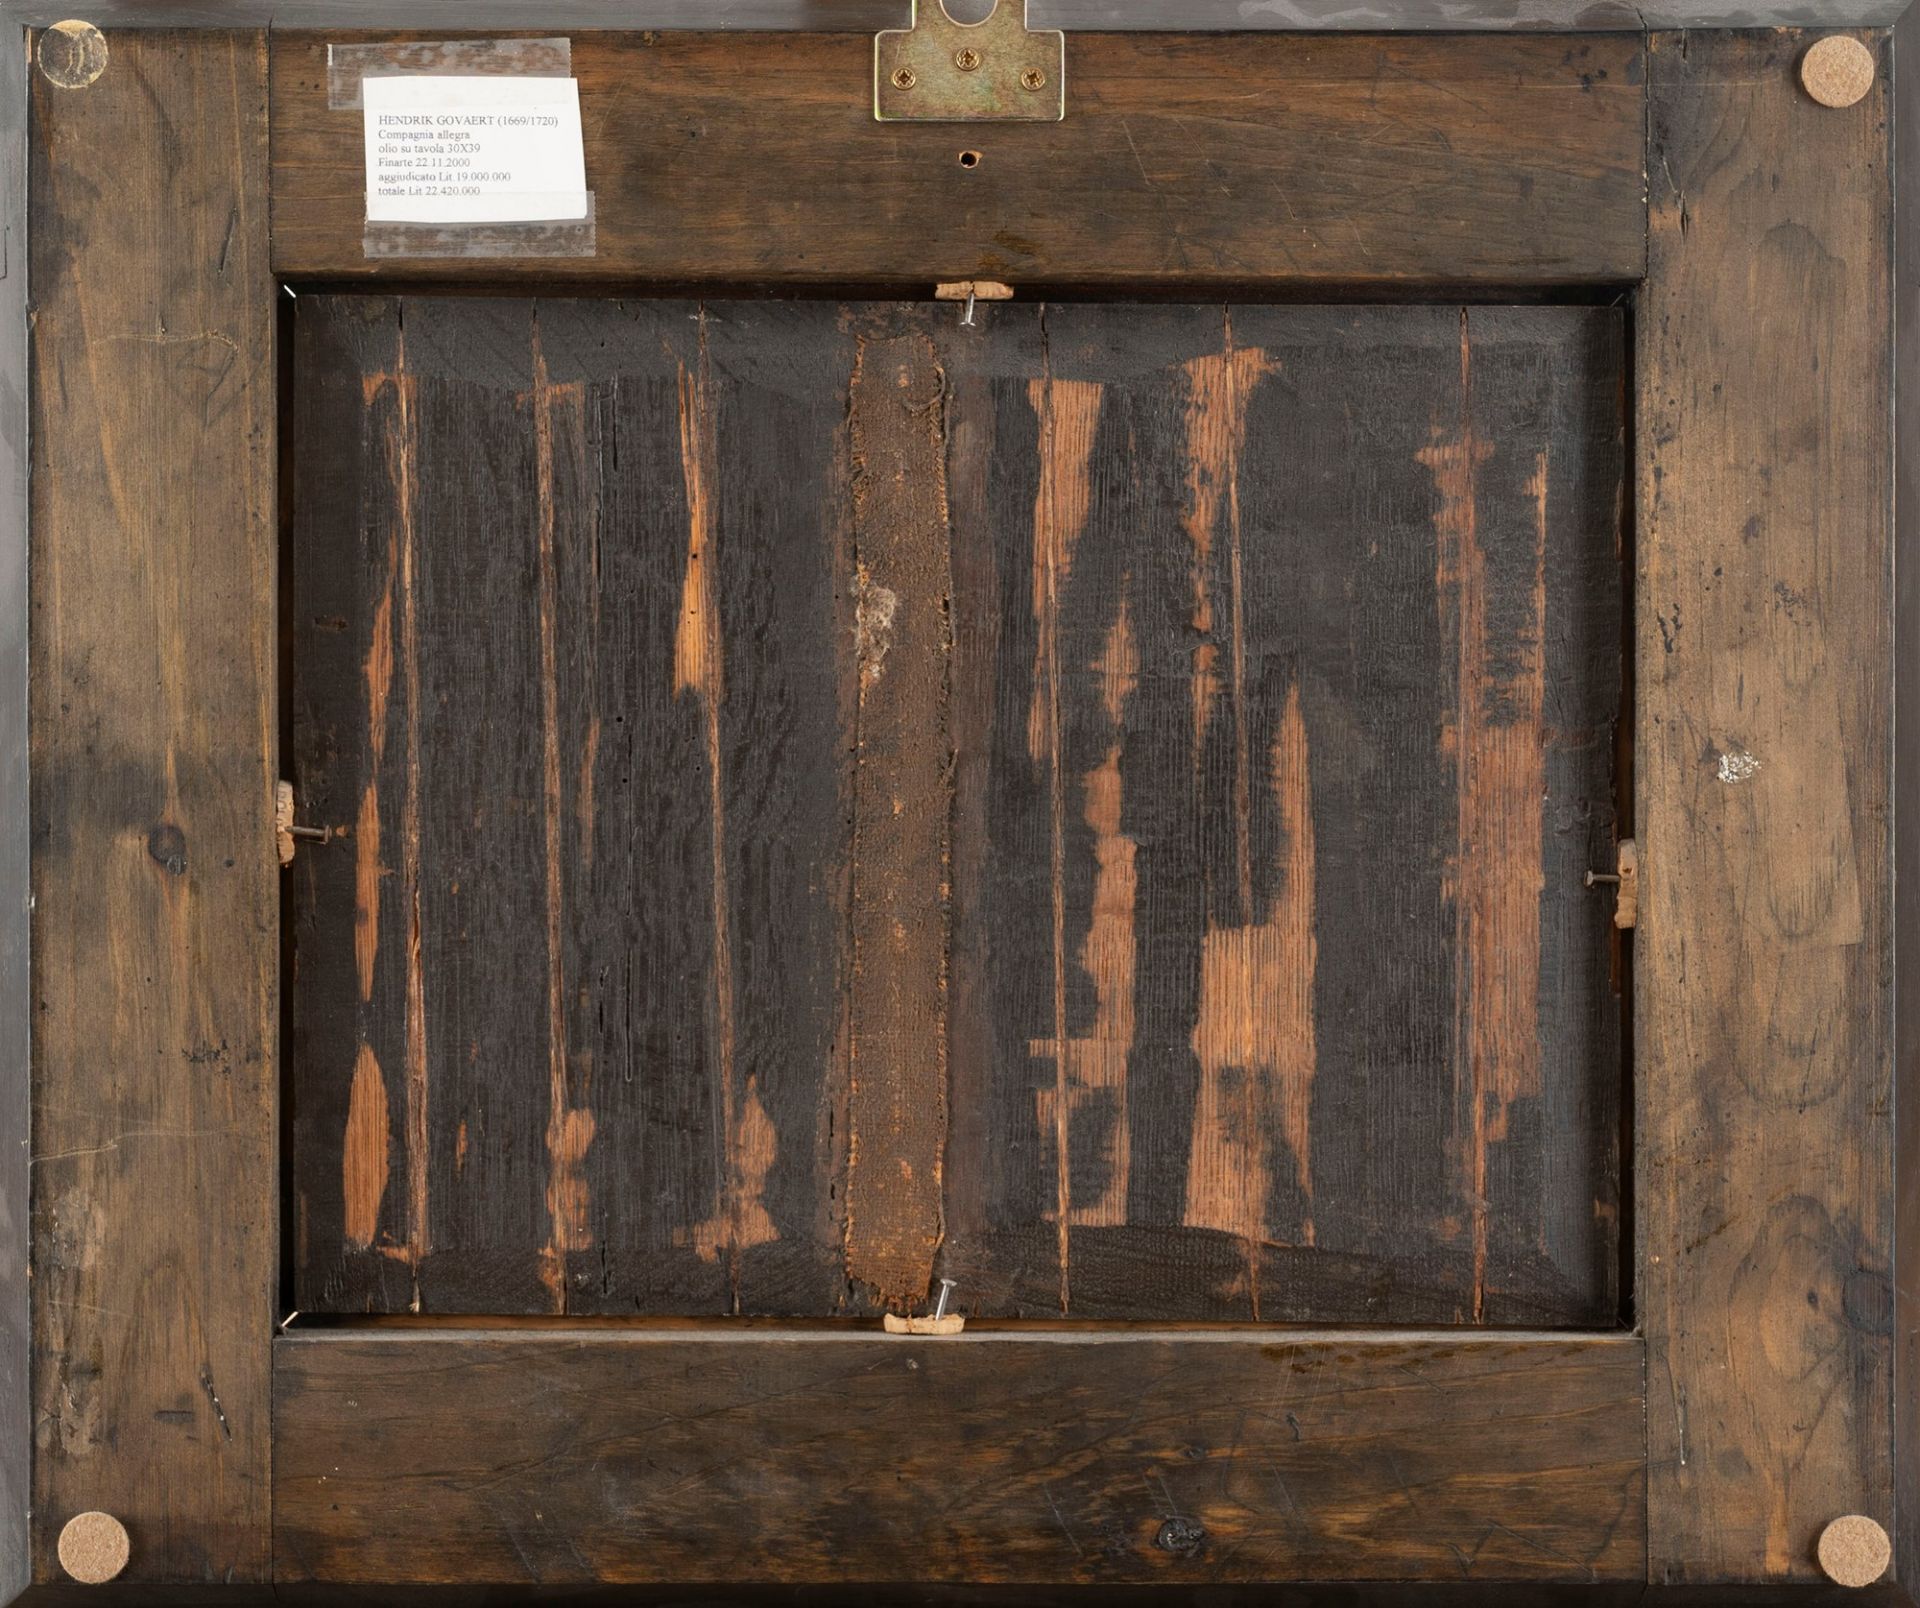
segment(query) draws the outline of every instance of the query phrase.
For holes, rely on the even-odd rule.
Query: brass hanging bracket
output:
[[[946,11],[942,0],[913,0],[912,22],[907,29],[882,31],[874,37],[874,103],[876,120],[963,122],[988,121],[1060,121],[1064,116],[1064,34],[1057,30],[1030,31],[1025,25],[1026,0],[997,0],[991,13],[977,24],[957,23]]]

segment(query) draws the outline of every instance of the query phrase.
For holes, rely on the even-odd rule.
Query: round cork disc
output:
[[[1846,1515],[1829,1523],[1819,1537],[1817,1550],[1819,1563],[1830,1580],[1843,1587],[1866,1587],[1879,1580],[1891,1561],[1891,1545],[1887,1533],[1879,1523],[1864,1515]]]
[[[43,73],[50,82],[62,88],[76,89],[86,87],[99,78],[107,63],[108,49],[102,33],[91,24],[81,20],[68,20],[54,24],[41,34],[38,49],[38,60]]]
[[[1802,59],[1800,72],[1803,84],[1809,95],[1822,105],[1838,109],[1852,106],[1864,97],[1873,83],[1876,68],[1873,53],[1859,39],[1843,35],[1833,35],[1821,39],[1811,46]]]
[[[89,1511],[73,1516],[63,1528],[58,1539],[58,1557],[63,1568],[72,1579],[83,1584],[103,1584],[116,1578],[126,1566],[130,1551],[129,1534],[119,1520],[105,1512]]]

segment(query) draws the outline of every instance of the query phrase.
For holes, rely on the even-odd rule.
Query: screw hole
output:
[[[964,169],[972,170],[978,167],[983,159],[979,151],[971,149],[960,151],[958,159],[960,166]]]

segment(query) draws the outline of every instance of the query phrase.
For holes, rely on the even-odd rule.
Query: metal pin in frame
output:
[[[940,1279],[940,1292],[933,1317],[936,1324],[944,1318],[951,1292],[955,1286],[956,1280],[944,1277]],[[968,310],[971,312],[971,302]]]
[[[961,326],[974,327],[974,315],[977,299],[977,292],[975,287],[969,285],[964,312],[960,320]],[[942,1280],[941,1308],[943,1312],[946,1298],[946,1290],[950,1285],[950,1281]]]

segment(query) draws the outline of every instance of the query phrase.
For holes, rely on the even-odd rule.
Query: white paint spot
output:
[[[1717,777],[1723,783],[1731,785],[1747,782],[1761,769],[1761,761],[1743,748],[1736,747],[1720,754],[1717,767]]]

